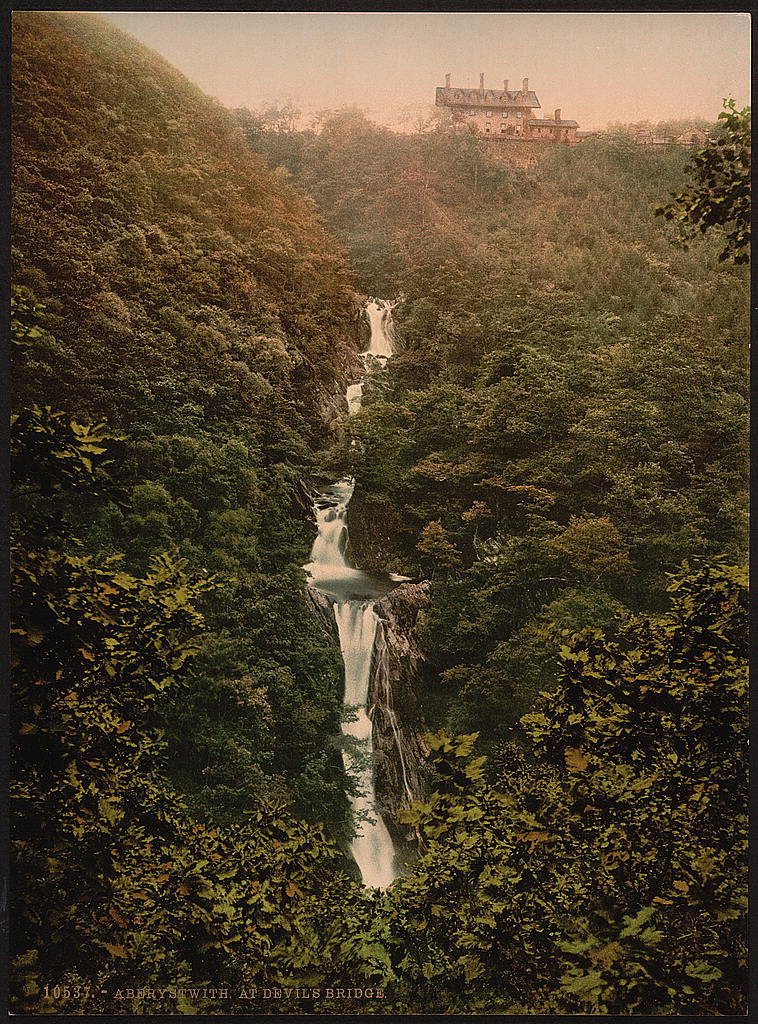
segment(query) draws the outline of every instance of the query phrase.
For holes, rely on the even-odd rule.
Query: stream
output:
[[[351,844],[351,851],[366,887],[385,888],[397,877],[394,846],[376,802],[373,742],[373,708],[368,705],[369,687],[377,637],[382,625],[374,605],[405,577],[372,575],[351,564],[346,511],[355,485],[351,479],[342,479],[322,489],[315,498],[314,511],[318,531],[306,569],[310,576],[309,585],[330,600],[337,627],[344,666],[346,715],[341,727],[345,740],[342,757],[347,774],[355,781],[357,790],[350,800],[356,823],[356,834]],[[364,374],[374,365],[382,366],[393,353],[394,332],[391,312],[397,302],[371,298],[364,309],[371,330],[369,347],[362,355]],[[350,415],[360,410],[363,386],[362,381],[349,385],[345,395]],[[390,682],[383,672],[384,710],[390,707]]]

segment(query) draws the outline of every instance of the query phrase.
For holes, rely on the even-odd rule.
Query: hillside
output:
[[[301,481],[313,466],[313,452],[329,436],[324,422],[354,356],[355,313],[345,257],[302,194],[246,147],[225,112],[162,59],[94,15],[17,14],[13,58],[14,141],[13,268],[20,320],[32,343],[17,347],[15,405],[48,405],[86,422],[104,418],[121,441],[111,443],[110,483],[93,498],[76,496],[59,509],[61,530],[95,556],[123,553],[127,569],[144,572],[153,556],[168,549],[202,572],[219,574],[225,586],[202,602],[211,626],[183,699],[157,709],[171,740],[170,766],[179,788],[200,800],[201,812],[235,818],[255,791],[295,802],[298,810],[344,832],[343,774],[338,752],[329,744],[339,718],[339,660],[306,611],[300,571],[310,540],[310,509],[302,504]],[[251,692],[249,702],[227,699],[241,679]],[[28,494],[17,503],[18,526],[31,517]]]
[[[242,110],[236,116],[251,144],[291,171],[348,249],[366,289],[404,297],[395,313],[400,352],[380,381],[365,391],[363,410],[351,420],[352,445],[334,453],[358,481],[350,507],[350,539],[359,565],[434,578],[426,643],[439,683],[426,698],[429,720],[455,731],[478,730],[485,749],[512,736],[512,727],[555,676],[557,641],[546,627],[613,630],[625,610],[657,612],[666,606],[667,575],[688,559],[745,557],[747,530],[747,272],[718,260],[722,236],[717,232],[679,249],[670,226],[653,211],[685,182],[688,150],[646,151],[624,129],[574,147],[549,146],[535,166],[524,168],[493,159],[480,141],[440,120],[401,136],[373,124],[358,111],[343,109],[324,121],[319,132],[276,131]]]
[[[313,404],[316,383],[328,389],[345,358],[344,326],[350,316],[349,280],[341,249],[322,227],[306,199],[246,148],[225,112],[161,58],[96,16],[50,14],[17,15],[14,20],[13,92],[14,142],[14,279],[36,299],[48,301],[49,328],[58,341],[54,378],[69,407],[133,418],[163,399],[151,378],[203,364],[205,380],[217,389],[216,401],[202,400],[211,415],[222,414],[224,396],[233,392],[236,412],[255,409],[256,375],[273,358],[294,360],[294,380]],[[44,386],[46,366],[31,366],[28,387]]]

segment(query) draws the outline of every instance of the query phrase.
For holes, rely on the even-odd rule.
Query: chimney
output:
[[[522,87],[522,91],[524,94],[528,93],[528,78],[524,78],[523,80]]]
[[[504,91],[507,92],[508,92],[508,87],[509,83],[508,79],[505,79],[504,82]]]
[[[557,107],[554,114],[554,118],[556,122],[560,122],[561,118],[561,109]]]
[[[450,87],[451,78],[451,74],[447,73],[445,77],[445,87],[449,89]]]
[[[484,73],[480,73],[480,84],[479,86],[480,90],[484,90]]]

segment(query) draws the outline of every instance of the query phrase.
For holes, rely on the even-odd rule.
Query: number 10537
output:
[[[84,997],[88,997],[90,993],[89,987],[80,985],[56,985],[52,986],[46,985],[43,988],[43,993],[45,998],[61,999],[67,999],[71,998],[78,999]]]

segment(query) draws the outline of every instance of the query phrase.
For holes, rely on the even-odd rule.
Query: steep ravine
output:
[[[354,565],[348,533],[347,514],[355,484],[347,478],[322,486],[312,499],[317,531],[307,569],[310,577],[309,602],[331,640],[339,644],[344,664],[344,702],[346,711],[342,726],[342,752],[345,769],[355,786],[350,798],[357,826],[350,850],[366,886],[384,888],[401,872],[413,853],[405,841],[412,838],[398,820],[398,811],[423,795],[425,788],[422,722],[415,690],[424,670],[424,660],[417,639],[417,628],[428,601],[428,586],[391,573],[370,573]],[[393,352],[394,333],[391,313],[394,303],[371,299],[364,306],[370,329],[369,346],[361,357],[362,370],[346,389],[345,396],[349,415],[359,411],[365,374],[381,371]]]

